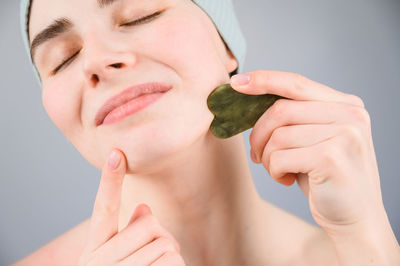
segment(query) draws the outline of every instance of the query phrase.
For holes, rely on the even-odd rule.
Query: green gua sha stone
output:
[[[218,87],[208,96],[207,101],[208,108],[215,116],[210,127],[211,132],[218,138],[228,138],[244,131],[254,126],[256,122],[267,109],[278,99],[287,99],[287,98],[271,94],[255,95],[243,94],[233,89],[230,84],[225,84]]]

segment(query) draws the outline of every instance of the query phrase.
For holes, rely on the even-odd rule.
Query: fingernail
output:
[[[250,75],[248,74],[239,74],[232,76],[231,81],[232,85],[239,86],[243,86],[249,84],[250,80]]]
[[[113,150],[110,155],[108,159],[108,164],[109,168],[114,170],[117,169],[120,163],[120,155],[114,150]]]

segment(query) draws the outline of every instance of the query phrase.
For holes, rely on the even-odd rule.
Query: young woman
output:
[[[103,171],[91,218],[83,222],[14,265],[370,265],[400,265],[399,246],[393,233],[382,200],[378,171],[371,134],[369,116],[360,97],[343,93],[308,79],[298,74],[266,70],[260,70],[230,77],[230,73],[241,72],[243,49],[230,31],[236,25],[220,18],[233,16],[229,0],[33,0],[30,4],[25,0],[22,5],[24,32],[33,62],[41,81],[43,106],[51,119],[88,162]],[[263,165],[273,179],[287,187],[296,181],[308,199],[311,212],[319,229],[261,199],[255,188],[247,160],[242,133],[227,139],[216,138],[208,129],[214,116],[207,107],[207,97],[217,86],[230,82],[234,89],[246,94],[274,94],[289,98],[279,100],[261,116],[252,130],[250,137],[252,160]]]

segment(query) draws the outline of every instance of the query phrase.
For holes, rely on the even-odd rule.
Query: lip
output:
[[[171,89],[172,86],[162,82],[150,82],[148,83],[144,83],[136,85],[129,87],[116,95],[110,98],[100,107],[95,116],[94,122],[96,126],[100,126],[103,122],[106,116],[115,109],[145,94],[163,93]]]

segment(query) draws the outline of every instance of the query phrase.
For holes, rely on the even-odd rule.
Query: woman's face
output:
[[[194,142],[207,134],[213,117],[207,107],[206,99],[214,88],[229,81],[229,73],[237,69],[237,62],[226,48],[210,18],[199,7],[189,0],[34,0],[32,5],[29,28],[31,44],[36,36],[57,19],[60,25],[50,33],[50,38],[41,38],[32,55],[41,77],[43,89],[42,94],[43,105],[50,118],[77,149],[92,165],[101,169],[111,149],[118,148],[124,152],[128,161],[128,173],[140,169],[151,169],[155,162],[165,159],[177,152],[189,149]],[[95,117],[98,110],[109,98],[134,85],[148,82],[161,82],[169,85],[171,89],[155,102],[140,111],[114,123],[96,126]],[[161,12],[135,25],[128,23],[153,14]]]

